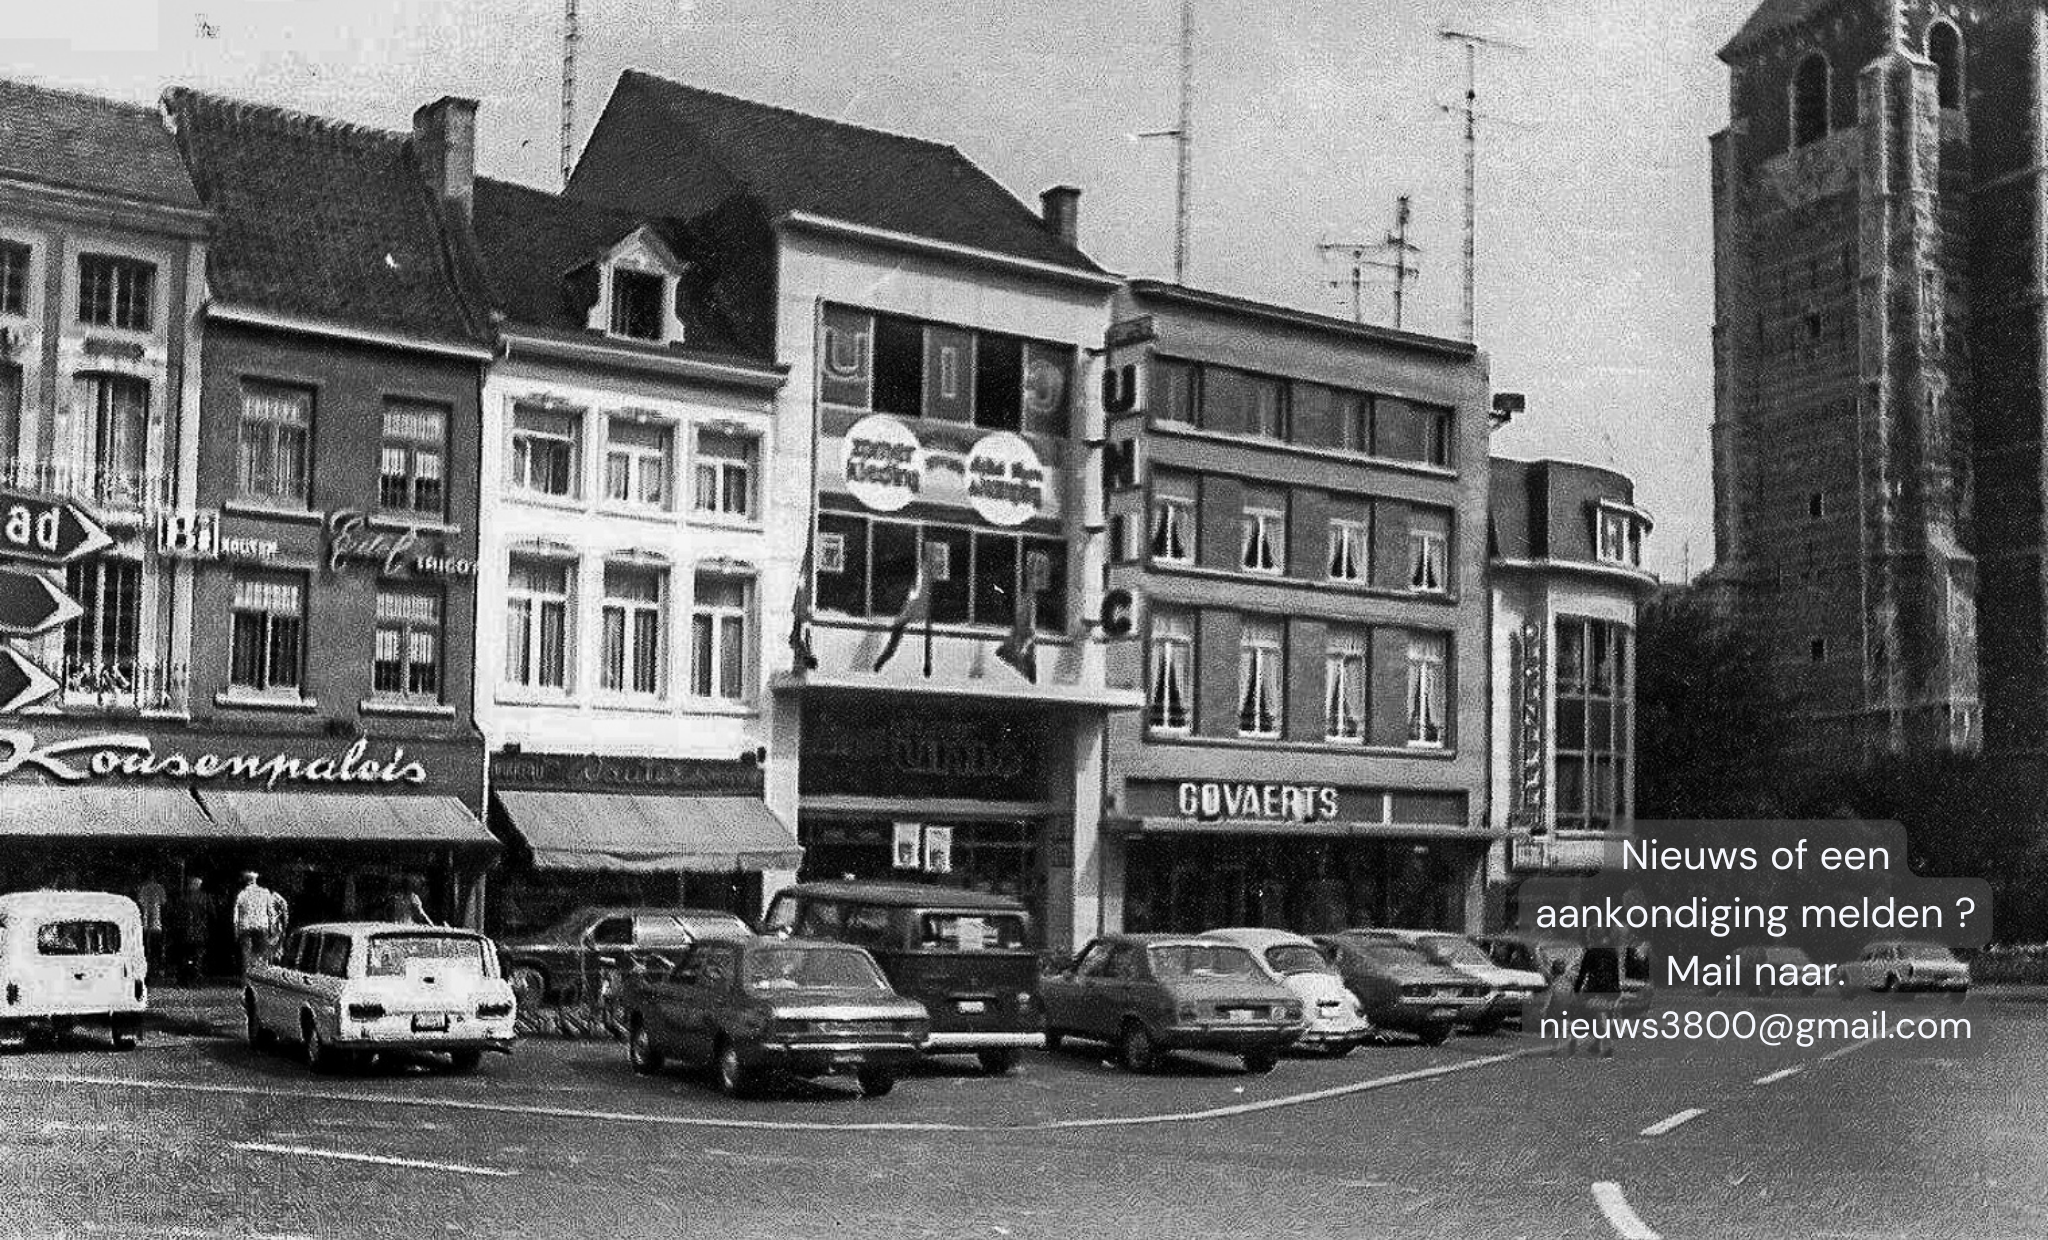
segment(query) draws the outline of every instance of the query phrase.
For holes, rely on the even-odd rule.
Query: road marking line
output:
[[[1613,1182],[1594,1182],[1591,1186],[1592,1193],[1603,1214],[1622,1240],[1661,1240],[1660,1235],[1646,1224],[1628,1204],[1619,1185]]]
[[[1667,1117],[1642,1129],[1639,1135],[1646,1137],[1655,1137],[1664,1135],[1684,1124],[1706,1113],[1705,1108],[1688,1108]]]
[[[1822,1063],[1829,1062],[1847,1055],[1864,1047],[1874,1044],[1878,1040],[1873,1038],[1860,1040],[1819,1056],[1816,1062]]]
[[[1800,1073],[1804,1070],[1802,1066],[1795,1065],[1772,1072],[1753,1080],[1753,1085],[1762,1086],[1772,1084]]]
[[[517,1176],[518,1172],[510,1170],[345,1151],[255,1142],[244,1142],[233,1145],[237,1150],[319,1158],[504,1178]]]
[[[57,1073],[0,1075],[3,1081],[136,1089],[369,1105],[381,1105],[691,1128],[720,1128],[762,1131],[858,1132],[1026,1132],[1137,1126],[1214,1120],[1331,1099],[1469,1071],[1539,1054],[1532,1048],[1384,1076],[1311,1092],[1196,1111],[1049,1121],[1012,1125],[909,1121],[842,1123],[670,1115],[373,1093],[356,1093]]]

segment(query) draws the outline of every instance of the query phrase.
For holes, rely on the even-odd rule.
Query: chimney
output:
[[[1078,248],[1078,202],[1082,191],[1077,186],[1057,185],[1041,192],[1042,218],[1043,227],[1068,246]]]
[[[414,112],[413,137],[420,168],[436,198],[466,225],[472,217],[474,183],[477,100],[446,95]]]

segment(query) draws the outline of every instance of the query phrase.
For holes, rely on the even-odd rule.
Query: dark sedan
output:
[[[766,1075],[778,1071],[802,1077],[852,1073],[865,1096],[888,1094],[900,1070],[918,1060],[931,1026],[923,1004],[896,994],[866,950],[840,943],[763,938],[743,940],[705,940],[688,949],[673,969],[632,975],[624,989],[630,1061],[638,1071],[655,1072],[670,1060],[712,1070],[722,1091],[735,1098],[749,1094]]]
[[[1489,987],[1456,970],[1434,963],[1417,948],[1398,941],[1361,935],[1342,934],[1317,936],[1314,940],[1360,1000],[1367,1018],[1377,1027],[1411,1032],[1428,1046],[1444,1043],[1458,1022],[1468,1020],[1488,1003]]]
[[[1184,935],[1127,934],[1103,936],[1090,943],[1065,970],[1041,979],[1048,1048],[1056,1048],[1065,1037],[1087,1038],[1116,1045],[1126,1067],[1135,1072],[1151,1072],[1163,1053],[1175,1050],[1213,1051],[1239,1055],[1247,1071],[1265,1074],[1276,1066],[1281,1050],[1295,1041],[1305,1027],[1303,1003],[1293,992],[1277,981],[1241,946]]]
[[[541,933],[512,937],[498,946],[501,966],[523,1009],[535,1008],[549,1002],[574,1003],[612,999],[622,976],[636,968],[669,968],[688,945],[702,939],[751,936],[752,928],[736,914],[720,910],[656,907],[592,907],[579,908]]]

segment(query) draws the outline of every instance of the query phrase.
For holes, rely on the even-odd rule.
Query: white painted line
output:
[[[1642,1130],[1639,1135],[1647,1137],[1655,1137],[1664,1135],[1684,1124],[1706,1113],[1704,1108],[1690,1108],[1676,1113],[1652,1124]]]
[[[1804,1070],[1802,1066],[1795,1065],[1774,1071],[1754,1080],[1753,1084],[1759,1086],[1772,1084],[1800,1073]]]
[[[518,1172],[502,1169],[404,1158],[355,1152],[255,1142],[235,1143],[233,1148],[245,1151],[320,1158],[417,1169],[432,1170],[504,1178],[515,1177]]]
[[[1528,1057],[1541,1052],[1532,1048],[1380,1077],[1315,1091],[1196,1111],[1050,1121],[1015,1125],[908,1121],[849,1122],[793,1121],[665,1114],[490,1102],[382,1093],[365,1093],[68,1074],[4,1074],[0,1079],[12,1083],[40,1083],[324,1102],[405,1107],[691,1128],[826,1132],[984,1132],[1039,1131],[1138,1126],[1213,1120],[1315,1102],[1451,1075]]]
[[[1619,1185],[1612,1182],[1596,1182],[1591,1185],[1592,1193],[1604,1216],[1622,1240],[1661,1240],[1660,1235],[1646,1224],[1628,1204]]]
[[[1874,1044],[1877,1039],[1863,1039],[1819,1056],[1816,1062],[1825,1063],[1845,1056],[1864,1047]]]

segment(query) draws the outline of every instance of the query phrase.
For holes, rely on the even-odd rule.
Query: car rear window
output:
[[[1256,978],[1262,975],[1255,961],[1246,949],[1232,945],[1177,944],[1151,947],[1148,953],[1154,975],[1162,979],[1192,977]]]
[[[122,940],[119,926],[114,922],[99,920],[48,921],[37,929],[37,949],[39,954],[49,956],[113,955],[120,953]]]
[[[1945,946],[1928,942],[1904,942],[1899,945],[1899,953],[1902,958],[1913,960],[1949,962],[1955,959],[1952,952]]]
[[[764,990],[810,988],[883,989],[886,984],[871,959],[864,951],[848,948],[808,948],[786,947],[766,949],[749,953],[745,959],[744,976],[748,987]]]
[[[479,974],[484,972],[484,951],[480,940],[461,936],[418,934],[387,934],[373,937],[369,943],[364,972],[369,977],[405,976],[410,970],[423,966],[458,969]]]
[[[1429,967],[1433,963],[1418,949],[1403,942],[1387,940],[1374,940],[1354,939],[1354,943],[1360,953],[1367,959],[1377,964],[1414,967]]]
[[[1027,945],[1027,926],[1023,915],[998,913],[926,913],[920,919],[920,940],[923,947],[966,952],[1024,949]]]
[[[1440,963],[1457,966],[1469,966],[1492,967],[1492,961],[1474,944],[1461,936],[1451,935],[1435,935],[1419,940],[1426,953]]]
[[[1272,968],[1283,975],[1306,973],[1329,973],[1333,971],[1330,965],[1314,947],[1303,944],[1280,944],[1266,950],[1265,959]]]

